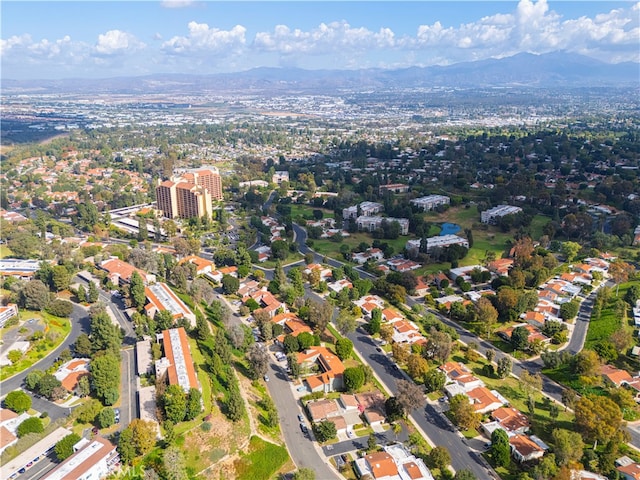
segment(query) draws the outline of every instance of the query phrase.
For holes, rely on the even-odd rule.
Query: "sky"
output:
[[[625,1],[563,1],[531,0],[509,1],[286,1],[206,1],[184,0],[145,1],[21,1],[1,0],[0,5],[0,62],[2,79],[22,79],[103,78],[168,73],[210,74],[243,71],[258,67],[293,67],[309,69],[403,68],[413,66],[443,65],[509,56],[524,52],[538,54],[560,51],[582,54],[607,63],[640,62],[640,3]]]

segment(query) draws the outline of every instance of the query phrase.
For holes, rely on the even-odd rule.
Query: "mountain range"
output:
[[[462,63],[445,66],[415,67],[394,70],[374,69],[348,70],[306,70],[291,68],[257,68],[243,72],[205,75],[183,74],[156,74],[138,77],[119,77],[99,79],[25,80],[3,79],[2,88],[4,94],[30,93],[121,94],[200,94],[204,93],[281,95],[286,94],[328,94],[369,91],[387,91],[438,87],[463,89],[501,87],[559,88],[566,87],[637,87],[640,83],[640,64],[634,63],[609,64],[581,55],[565,53],[552,53],[540,55],[524,53],[509,57]]]

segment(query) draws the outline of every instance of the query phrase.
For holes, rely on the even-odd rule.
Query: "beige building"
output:
[[[223,200],[221,177],[216,168],[184,173],[180,176],[174,176],[169,180],[159,183],[156,189],[157,206],[166,218],[185,218],[211,216],[213,211],[212,200]]]

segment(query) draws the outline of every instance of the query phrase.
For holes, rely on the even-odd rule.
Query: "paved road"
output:
[[[363,450],[367,449],[369,436],[364,436],[343,441],[335,444],[322,447],[322,450],[327,457],[329,457],[350,452],[354,452],[358,450]],[[387,430],[383,432],[373,434],[376,439],[376,442],[380,445],[392,444],[398,442],[406,442],[408,439],[408,433],[405,427],[403,430],[396,436],[392,429]]]
[[[282,371],[282,367],[275,362],[271,362],[269,375],[270,381],[266,383],[268,389],[280,415],[280,426],[291,457],[298,468],[308,467],[315,472],[318,479],[326,480],[340,478],[335,471],[328,466],[325,459],[320,455],[313,440],[303,434],[299,426],[297,415],[302,413],[301,407],[293,395],[287,375]]]
[[[34,369],[46,370],[53,364],[63,350],[70,347],[76,340],[81,333],[89,333],[90,328],[88,314],[86,310],[79,306],[74,304],[72,314],[70,318],[72,328],[70,334],[62,343],[59,347],[54,350],[46,357],[28,369],[0,383],[0,391],[3,395],[11,391],[21,388],[27,374]],[[66,416],[70,413],[68,408],[61,407],[52,402],[35,396],[31,392],[26,391],[32,398],[32,408],[41,412],[47,412],[53,421]]]
[[[445,416],[428,403],[425,408],[417,409],[412,412],[413,419],[435,445],[447,447],[451,456],[451,464],[455,470],[467,468],[471,470],[478,480],[489,480],[493,478],[485,463],[477,453],[468,447],[461,436]],[[348,335],[360,355],[372,368],[378,377],[390,390],[392,394],[396,393],[396,381],[406,378],[396,367],[394,363],[385,353],[378,351],[379,347],[368,334],[359,329]]]

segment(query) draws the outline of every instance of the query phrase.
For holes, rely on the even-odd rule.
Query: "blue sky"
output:
[[[365,1],[291,2],[251,1],[218,2],[178,0],[133,2],[127,1],[98,2],[86,1],[57,2],[5,1],[0,2],[1,23],[0,48],[2,79],[91,78],[159,73],[212,73],[242,71],[257,67],[282,67],[355,69],[440,65],[508,56],[523,52],[539,53],[566,51],[583,54],[606,62],[640,61],[640,4],[636,2],[610,2],[523,0],[517,1],[413,1],[409,2]]]

